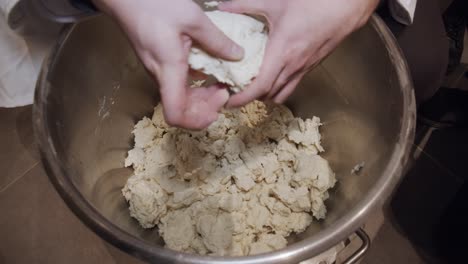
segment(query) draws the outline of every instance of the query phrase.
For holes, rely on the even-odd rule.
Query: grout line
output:
[[[458,181],[461,183],[465,182],[454,172],[449,168],[444,165],[440,162],[434,157],[427,152],[419,146],[415,145],[418,150],[420,150],[421,154],[426,156],[428,158],[437,166],[441,169],[446,172],[451,176],[453,177]]]
[[[456,173],[436,159],[436,158],[426,151],[425,150],[426,145],[428,144],[430,139],[432,136],[433,132],[438,130],[439,129],[429,126],[425,126],[429,129],[426,129],[428,130],[421,132],[424,133],[422,139],[418,142],[420,143],[412,143],[415,148],[413,155],[413,160],[414,160],[413,164],[423,155],[425,156],[431,161],[438,167],[442,170],[449,174],[452,178],[453,176],[457,182],[459,182],[463,183],[463,179]]]
[[[20,176],[15,179],[9,183],[4,187],[1,189],[0,190],[0,194],[1,194],[21,179],[32,170],[41,162],[38,161],[34,164],[28,169]]]
[[[413,154],[413,159],[416,160],[420,157],[423,151],[430,139],[432,135],[432,134],[436,129],[432,127],[428,127],[430,128],[428,129],[423,137],[417,145],[415,144],[416,149]]]
[[[110,251],[115,250],[121,250],[116,248],[109,248],[114,246],[109,244],[107,244],[109,243],[104,240],[103,241],[100,237],[98,238],[103,245],[104,248],[106,252],[110,257],[113,261],[114,264],[117,264],[118,262],[116,258],[112,252]],[[121,251],[121,253],[126,254],[128,253]]]

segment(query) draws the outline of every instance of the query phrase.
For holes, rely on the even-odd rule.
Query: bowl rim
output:
[[[66,42],[76,25],[67,25],[61,33],[56,45],[43,64],[36,86],[35,100],[33,108],[33,128],[44,168],[50,180],[62,198],[78,218],[103,239],[124,251],[143,260],[153,262],[195,263],[200,264],[208,263],[225,264],[293,263],[303,261],[314,257],[336,245],[347,238],[361,226],[372,211],[385,203],[402,177],[409,158],[411,146],[414,138],[416,117],[416,105],[412,82],[407,63],[397,42],[393,35],[379,16],[375,13],[371,18],[369,23],[380,36],[386,46],[402,87],[403,99],[403,113],[401,129],[396,146],[389,163],[383,172],[382,176],[360,202],[342,217],[313,236],[288,246],[284,249],[264,254],[242,257],[214,257],[183,253],[162,247],[157,247],[130,234],[108,220],[93,207],[80,192],[68,177],[66,171],[59,162],[55,146],[48,128],[47,101],[51,83],[47,79],[55,67],[56,58],[59,57]]]

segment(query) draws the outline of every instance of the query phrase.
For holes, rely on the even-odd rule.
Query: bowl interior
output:
[[[121,189],[133,171],[123,165],[127,150],[132,149],[133,139],[131,133],[134,124],[144,116],[150,116],[154,106],[158,103],[157,86],[144,69],[132,50],[126,38],[113,22],[103,17],[97,17],[74,26],[53,56],[47,72],[47,86],[40,88],[46,91],[45,122],[57,159],[58,164],[89,204],[111,222],[130,234],[157,247],[162,247],[163,243],[156,231],[143,229],[130,217],[127,204],[121,194]],[[338,185],[331,192],[327,205],[329,213],[325,221],[315,222],[305,233],[290,237],[291,244],[311,237],[342,219],[366,199],[371,191],[377,188],[383,177],[387,177],[391,159],[402,148],[398,145],[404,126],[404,88],[381,35],[371,24],[351,36],[317,68],[307,74],[296,91],[287,103],[296,115],[305,118],[319,115],[324,124],[321,130],[326,151],[324,155],[329,161],[338,178]],[[352,167],[363,162],[365,166],[359,174],[351,174]]]

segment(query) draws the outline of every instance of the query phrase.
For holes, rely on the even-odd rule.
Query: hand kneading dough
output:
[[[135,148],[129,151],[125,164],[134,168],[134,174],[128,180],[122,194],[129,203],[130,214],[145,228],[157,226],[166,246],[175,250],[205,255],[228,256],[241,256],[258,254],[280,249],[287,246],[286,237],[293,233],[303,232],[314,219],[324,218],[326,213],[324,201],[328,198],[328,190],[335,185],[335,177],[326,160],[318,154],[323,151],[319,132],[320,118],[303,120],[295,117],[285,106],[269,105],[256,101],[242,108],[222,112],[219,119],[206,130],[194,132],[170,127],[164,122],[161,105],[157,106],[152,119],[145,118],[137,123],[133,132],[135,136]]]
[[[209,12],[205,12],[212,22],[231,39],[238,44],[243,47],[245,52],[244,57],[241,61],[228,61],[213,57],[198,48],[192,48],[189,57],[189,64],[192,69],[201,71],[206,74],[214,76],[219,82],[225,83],[231,86],[234,92],[240,92],[246,86],[251,83],[252,79],[257,76],[262,62],[268,37],[265,26],[262,22],[248,16],[219,11],[213,11]]]

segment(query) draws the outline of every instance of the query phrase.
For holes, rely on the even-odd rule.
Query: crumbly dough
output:
[[[137,123],[133,132],[135,136],[135,148],[129,151],[125,165],[134,167],[134,172],[123,189],[123,194],[129,203],[130,214],[145,228],[157,227],[168,248],[179,251],[218,256],[243,256],[263,253],[284,248],[287,244],[286,237],[293,233],[303,232],[315,219],[325,218],[326,210],[324,202],[328,197],[328,190],[335,185],[335,177],[326,160],[318,154],[323,151],[319,132],[320,118],[305,119],[296,118],[285,106],[269,105],[256,101],[242,108],[222,112],[218,120],[206,130],[194,132],[170,127],[164,122],[161,105],[157,106],[152,119],[145,118]]]
[[[189,64],[192,69],[201,71],[206,74],[214,76],[219,82],[225,83],[231,86],[234,92],[238,92],[244,89],[258,73],[263,60],[266,44],[268,40],[265,24],[249,16],[219,11],[205,12],[212,22],[232,40],[244,48],[244,58],[240,61],[228,61],[213,57],[202,50],[198,48],[192,48],[189,57]]]
[[[208,8],[213,8],[218,6],[220,2],[218,1],[211,1],[207,2],[204,2],[204,6]]]

